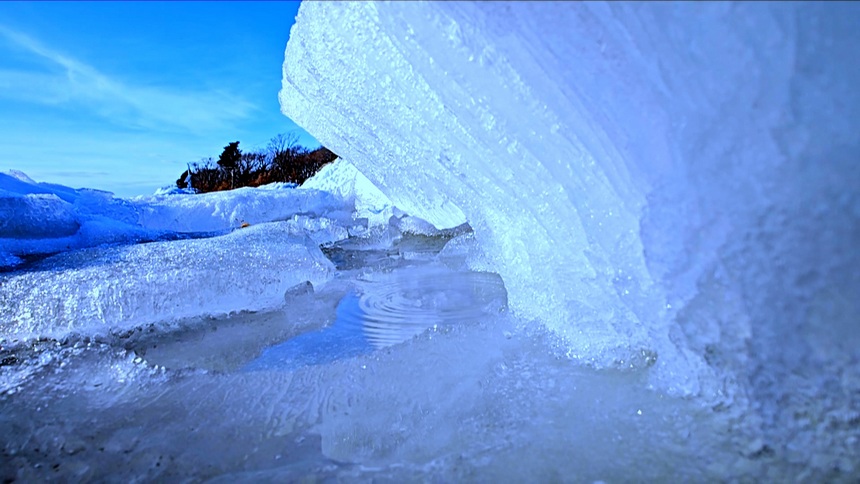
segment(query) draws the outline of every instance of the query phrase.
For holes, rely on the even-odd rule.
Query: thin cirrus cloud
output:
[[[0,24],[0,37],[41,64],[47,64],[48,69],[0,69],[0,95],[14,100],[56,106],[67,104],[83,105],[94,113],[118,125],[155,130],[181,130],[193,133],[201,133],[233,127],[236,121],[247,119],[258,109],[254,104],[226,92],[214,91],[181,91],[130,84],[107,76],[93,67],[48,47],[32,37]]]

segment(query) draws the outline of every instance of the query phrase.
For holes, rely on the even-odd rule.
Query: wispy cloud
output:
[[[93,112],[119,125],[161,130],[182,130],[198,133],[229,127],[253,114],[257,109],[253,104],[239,97],[226,92],[212,91],[182,91],[138,85],[107,76],[94,67],[46,46],[34,38],[6,26],[0,25],[0,37],[18,48],[47,63],[52,67],[49,72],[33,70],[9,69],[0,70],[0,96],[22,101],[53,105],[72,103],[82,104]]]

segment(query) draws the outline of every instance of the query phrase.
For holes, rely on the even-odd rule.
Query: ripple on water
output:
[[[460,272],[437,266],[419,266],[386,274],[377,281],[369,281],[358,298],[358,303],[355,309],[338,315],[342,324],[360,329],[371,345],[378,349],[400,343],[432,327],[472,322],[490,314],[497,314],[507,308],[506,292],[501,278],[498,274],[483,272]]]
[[[507,309],[507,294],[500,276],[493,273],[456,271],[437,265],[405,266],[387,273],[375,273],[367,280],[359,281],[355,290],[344,297],[338,304],[335,322],[329,327],[301,335],[269,348],[247,366],[247,370],[270,369],[293,369],[306,366],[326,363],[367,353],[403,342],[431,328],[474,322],[489,315],[497,314]]]

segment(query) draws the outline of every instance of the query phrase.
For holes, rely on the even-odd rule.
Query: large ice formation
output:
[[[373,181],[399,208],[442,227],[456,225],[464,214],[508,289],[512,309],[526,319],[539,320],[562,337],[571,355],[604,366],[655,365],[663,385],[682,393],[720,393],[737,378],[755,380],[757,391],[768,397],[798,368],[824,368],[858,358],[857,304],[860,299],[860,174],[855,167],[858,149],[860,4],[744,3],[684,4],[527,2],[332,3],[304,1],[291,33],[283,68],[282,111]]]

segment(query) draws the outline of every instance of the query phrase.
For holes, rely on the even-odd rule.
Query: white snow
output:
[[[240,227],[245,223],[254,224],[288,219],[298,214],[347,218],[351,217],[352,208],[341,198],[330,193],[317,190],[273,189],[261,189],[247,187],[228,191],[207,193],[194,195],[175,195],[144,197],[138,197],[132,200],[137,201],[140,224],[148,229],[167,230],[183,232],[204,232],[228,230]]]
[[[335,194],[354,204],[357,217],[368,219],[369,224],[374,225],[387,224],[390,218],[394,213],[394,207],[391,201],[374,185],[348,161],[338,158],[333,162],[321,168],[319,172],[302,184],[302,188],[319,190]]]
[[[860,68],[857,5],[754,3],[683,4],[523,2],[304,2],[292,30],[283,65],[282,111],[362,172],[401,209],[443,228],[464,213],[493,268],[503,276],[513,310],[523,318],[538,320],[562,337],[571,356],[601,366],[633,367],[657,359],[654,381],[662,388],[683,394],[723,395],[753,378],[748,367],[765,367],[755,378],[778,381],[812,355],[804,336],[815,329],[806,315],[832,307],[832,301],[859,301],[860,183],[857,170]],[[816,356],[816,366],[858,356],[855,349]],[[844,329],[823,338],[834,344],[858,333]],[[830,321],[832,329],[856,326]]]

